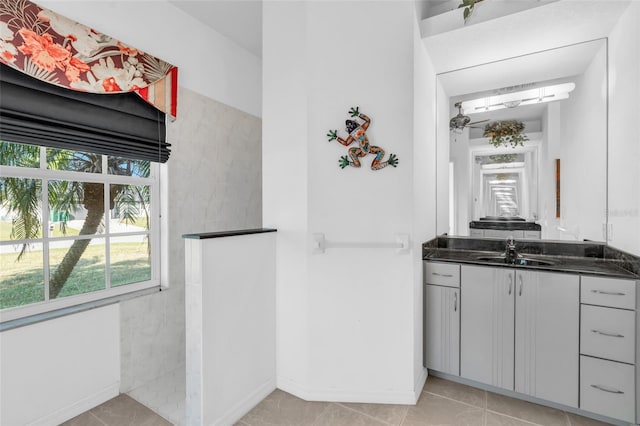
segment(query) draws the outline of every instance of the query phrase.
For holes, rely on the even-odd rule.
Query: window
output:
[[[159,285],[159,203],[158,164],[147,161],[0,141],[0,307],[3,321],[151,287]]]

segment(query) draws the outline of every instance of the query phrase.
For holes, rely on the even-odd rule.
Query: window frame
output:
[[[102,173],[91,173],[75,171],[52,170],[47,168],[46,151],[48,147],[40,146],[40,158],[39,167],[24,167],[0,165],[0,176],[41,180],[42,238],[18,240],[1,240],[0,246],[15,246],[25,243],[42,243],[45,300],[24,305],[0,309],[0,323],[10,321],[126,294],[154,288],[160,288],[162,267],[161,245],[160,218],[162,208],[160,183],[161,165],[151,161],[149,177],[125,176],[108,173],[108,156],[102,153]],[[105,238],[105,289],[53,299],[49,299],[49,242],[86,239],[87,236],[50,237],[48,233],[49,225],[48,182],[58,180],[101,183],[105,186],[104,196],[105,200],[104,232],[88,238]],[[151,246],[150,260],[151,264],[151,280],[110,287],[110,281],[110,241],[112,237],[148,235]],[[148,185],[150,189],[150,227],[149,231],[125,232],[110,232],[109,184],[136,185]]]

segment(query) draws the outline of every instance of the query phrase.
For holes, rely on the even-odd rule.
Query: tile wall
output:
[[[169,288],[159,293],[127,301],[121,305],[121,392],[128,392],[184,366],[185,360],[184,263],[184,244],[181,234],[244,228],[262,227],[262,186],[261,119],[181,87],[179,94],[178,120],[168,125],[168,139],[171,144],[171,156],[167,164],[168,196],[162,203],[168,203],[168,230],[162,234],[169,244]]]

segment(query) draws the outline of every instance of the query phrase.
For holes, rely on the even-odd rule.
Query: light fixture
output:
[[[521,91],[465,101],[460,104],[466,115],[508,108],[514,108],[519,106],[528,105],[561,100],[569,98],[569,93],[575,89],[575,83],[571,82]]]

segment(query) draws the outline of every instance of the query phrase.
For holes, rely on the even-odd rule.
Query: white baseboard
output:
[[[342,402],[365,403],[396,404],[411,405],[415,405],[422,388],[414,390],[404,391],[378,391],[356,390],[318,389],[313,389],[305,387],[287,378],[279,376],[277,380],[277,387],[286,392],[308,401],[321,401]],[[424,374],[424,380],[426,380],[426,371]]]
[[[420,396],[425,385],[426,381],[428,377],[428,370],[425,368],[423,368],[417,382],[416,383],[416,387],[414,391],[414,404],[416,404]]]
[[[58,425],[79,415],[115,397],[119,395],[119,389],[120,383],[119,381],[98,392],[72,404],[61,408],[54,412],[27,424],[27,426],[45,426]]]
[[[264,383],[233,407],[212,423],[213,426],[227,426],[235,424],[237,422],[267,396],[276,389],[276,383],[275,378]]]

